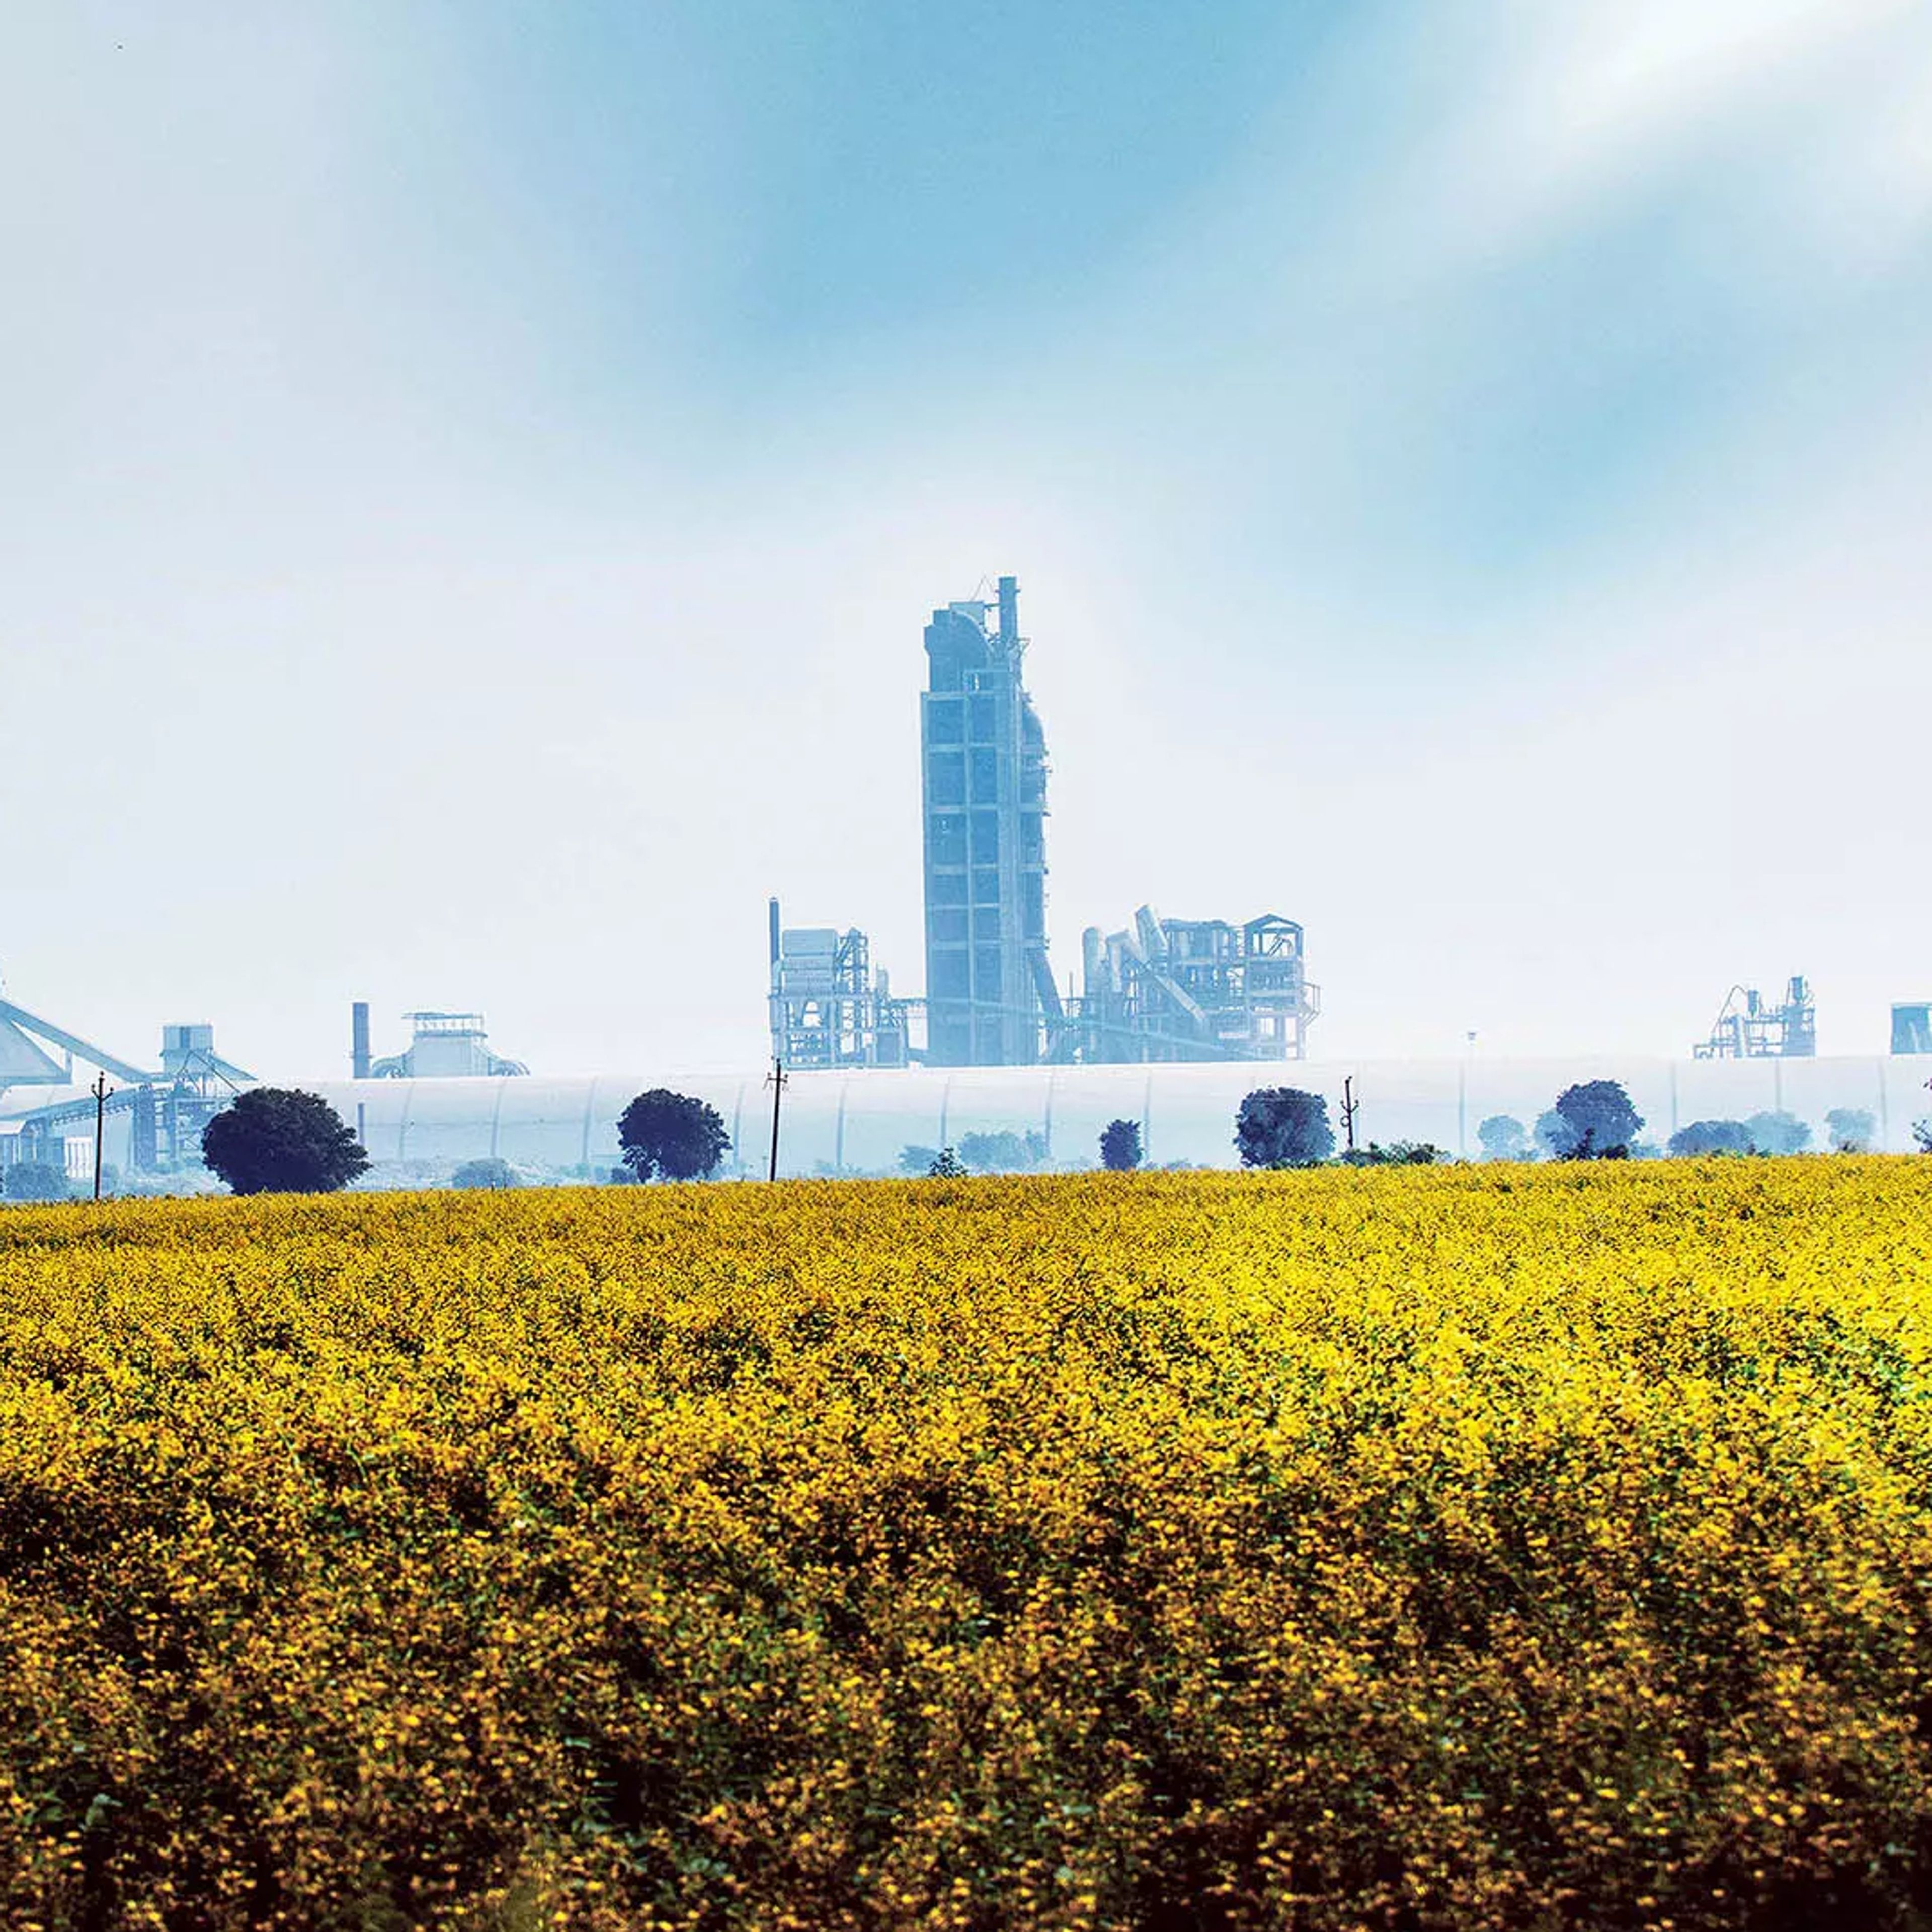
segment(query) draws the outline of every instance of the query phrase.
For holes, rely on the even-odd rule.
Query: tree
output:
[[[968,1171],[954,1149],[950,1146],[940,1149],[928,1168],[928,1178],[939,1179],[959,1179],[966,1178]]]
[[[1869,1150],[1876,1128],[1875,1116],[1867,1109],[1835,1108],[1828,1111],[1824,1118],[1833,1149],[1841,1153],[1863,1153]]]
[[[517,1174],[507,1162],[494,1156],[471,1160],[458,1166],[452,1177],[452,1186],[461,1190],[502,1190],[514,1188],[518,1184]]]
[[[1371,1142],[1370,1151],[1381,1154],[1384,1165],[1431,1165],[1446,1162],[1451,1158],[1447,1150],[1431,1142],[1397,1140],[1384,1148]]]
[[[1034,1130],[1022,1134],[1011,1130],[968,1132],[958,1142],[958,1156],[968,1170],[982,1173],[1028,1172],[1038,1168],[1048,1156],[1045,1135]]]
[[[907,1175],[916,1178],[927,1176],[940,1154],[939,1148],[916,1144],[908,1144],[902,1148],[897,1160],[901,1171]]]
[[[1143,1157],[1140,1125],[1136,1120],[1120,1118],[1109,1122],[1100,1136],[1100,1155],[1103,1168],[1110,1172],[1131,1172],[1140,1167]]]
[[[1372,1141],[1365,1148],[1357,1148],[1338,1156],[1340,1165],[1357,1167],[1436,1164],[1450,1160],[1448,1152],[1432,1143],[1398,1140],[1385,1145]]]
[[[1243,1100],[1238,1115],[1234,1139],[1244,1167],[1278,1168],[1312,1165],[1328,1158],[1335,1146],[1325,1100],[1321,1096],[1286,1087],[1252,1090]]]
[[[1529,1151],[1528,1136],[1522,1123],[1510,1115],[1498,1114],[1486,1118],[1478,1126],[1478,1139],[1486,1160],[1516,1161],[1522,1159]]]
[[[683,1180],[706,1178],[714,1172],[731,1142],[721,1115],[706,1102],[659,1088],[639,1094],[629,1102],[619,1120],[618,1130],[622,1160],[640,1180]]]
[[[1644,1124],[1620,1082],[1601,1079],[1572,1085],[1559,1094],[1552,1112],[1562,1126],[1551,1136],[1552,1151],[1564,1159],[1627,1159],[1630,1144]],[[1540,1134],[1550,1118],[1546,1114],[1538,1124]]]
[[[1668,1144],[1670,1154],[1676,1157],[1692,1157],[1719,1154],[1748,1154],[1755,1150],[1751,1130],[1744,1124],[1733,1120],[1712,1120],[1693,1123],[1672,1134]]]
[[[368,1169],[368,1157],[353,1134],[325,1100],[305,1091],[260,1087],[244,1093],[208,1123],[202,1137],[203,1162],[238,1196],[268,1192],[324,1192],[338,1191]]]
[[[4,1170],[4,1196],[8,1201],[25,1202],[49,1202],[68,1199],[70,1191],[68,1177],[62,1168],[46,1163],[28,1162],[16,1163]]]
[[[1808,1124],[1790,1112],[1780,1110],[1761,1112],[1750,1117],[1745,1124],[1756,1150],[1764,1154],[1787,1155],[1804,1152],[1810,1144],[1812,1132]]]
[[[1912,1131],[1917,1150],[1922,1154],[1932,1154],[1932,1117],[1916,1120],[1912,1125]]]

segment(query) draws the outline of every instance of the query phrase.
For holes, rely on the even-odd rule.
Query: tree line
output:
[[[1784,1110],[1694,1122],[1675,1131],[1662,1148],[1639,1139],[1645,1124],[1621,1083],[1604,1078],[1568,1086],[1531,1126],[1504,1114],[1484,1118],[1477,1130],[1484,1160],[1622,1160],[1665,1153],[1679,1157],[1796,1154],[1812,1149],[1812,1129]],[[324,1100],[301,1090],[263,1088],[245,1092],[208,1124],[202,1142],[204,1163],[236,1193],[331,1192],[344,1187],[370,1169],[367,1151]],[[1336,1137],[1324,1096],[1287,1086],[1270,1086],[1246,1094],[1234,1118],[1234,1144],[1243,1168],[1274,1171],[1334,1162],[1352,1166],[1429,1164],[1452,1157],[1432,1143],[1400,1140],[1336,1150]],[[716,1176],[732,1142],[722,1115],[706,1101],[657,1088],[634,1097],[616,1123],[620,1162],[610,1178],[628,1182],[699,1180]],[[1054,1164],[1044,1133],[1001,1130],[969,1133],[944,1148],[909,1144],[898,1156],[900,1172],[910,1177],[943,1178],[1046,1170]],[[36,1163],[17,1163],[5,1170],[2,1192],[8,1201],[58,1201],[69,1192],[64,1172]],[[1142,1125],[1134,1119],[1114,1118],[1099,1135],[1100,1165],[1108,1172],[1134,1172],[1145,1162]],[[1876,1124],[1867,1110],[1838,1108],[1825,1116],[1828,1148],[1841,1153],[1869,1151]],[[507,1162],[493,1157],[464,1162],[452,1174],[453,1186],[473,1190],[516,1186],[519,1177]],[[1922,1151],[1932,1152],[1932,1121],[1913,1128]]]

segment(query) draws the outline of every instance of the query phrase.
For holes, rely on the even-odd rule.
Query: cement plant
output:
[[[1361,1111],[1378,1138],[1426,1142],[1465,1158],[1498,1144],[1480,1129],[1532,1122],[1567,1084],[1607,1077],[1625,1085],[1658,1149],[1688,1123],[1761,1113],[1791,1117],[1831,1144],[1826,1120],[1869,1123],[1858,1138],[1876,1149],[1909,1149],[1932,1074],[1932,1000],[1895,1004],[1887,1056],[1821,1058],[1811,986],[1793,974],[1776,995],[1736,985],[1684,1058],[1319,1061],[1310,1052],[1322,994],[1309,976],[1304,926],[1269,899],[1282,881],[1257,878],[1254,910],[1231,916],[1171,918],[1143,904],[1114,932],[1088,927],[1064,993],[1048,946],[1046,731],[1026,686],[1018,579],[1003,575],[993,590],[936,608],[923,632],[926,685],[918,694],[925,991],[899,992],[862,926],[785,925],[778,897],[766,908],[768,1063],[681,1084],[718,1109],[732,1134],[728,1173],[842,1175],[906,1172],[908,1155],[996,1136],[1038,1167],[1091,1166],[1099,1131],[1115,1118],[1137,1122],[1150,1162],[1200,1167],[1234,1166],[1228,1124],[1244,1094],[1258,1084],[1292,1084]],[[548,1078],[491,1048],[482,1013],[426,1008],[405,1013],[408,1046],[378,1054],[367,1002],[350,1002],[346,1074],[295,1067],[262,1077],[223,1058],[206,1022],[166,1023],[152,1060],[109,1050],[39,1010],[0,998],[0,1171],[27,1165],[83,1176],[100,1147],[118,1180],[158,1191],[206,1183],[198,1160],[201,1130],[236,1094],[264,1082],[320,1093],[354,1128],[375,1162],[368,1184],[436,1184],[464,1162],[499,1160],[531,1178],[609,1179],[617,1112],[656,1078],[647,1070]]]

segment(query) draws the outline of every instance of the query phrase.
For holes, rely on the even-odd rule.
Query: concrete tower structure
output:
[[[1046,753],[1042,728],[1022,680],[1024,644],[1018,631],[1016,578],[1000,578],[996,604],[970,598],[936,610],[924,634],[929,683],[921,699],[928,1061],[939,1066],[1031,1064],[1043,1058],[1048,1029],[1062,1017],[1047,956],[1045,908]]]

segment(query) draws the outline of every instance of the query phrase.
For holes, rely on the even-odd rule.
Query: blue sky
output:
[[[1932,16],[1900,0],[1172,7],[345,4],[238,19],[214,5],[16,10],[0,68],[0,217],[11,272],[0,345],[0,958],[11,996],[138,1052],[164,1018],[214,1018],[236,1058],[288,1076],[334,1070],[346,1003],[484,1006],[502,1048],[554,1070],[757,1058],[765,893],[804,920],[868,925],[902,986],[919,974],[914,700],[926,610],[1015,570],[1054,761],[1051,917],[1063,971],[1087,922],[1284,910],[1307,923],[1328,1053],[1616,1050],[1681,1050],[1736,980],[1814,976],[1827,1051],[1881,1048],[1886,1000],[1932,992],[1924,848],[1932,409]]]

